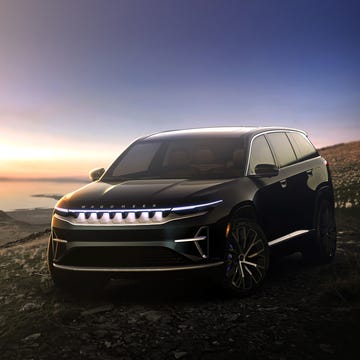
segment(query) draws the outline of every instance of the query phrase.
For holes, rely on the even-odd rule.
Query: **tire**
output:
[[[53,252],[52,237],[50,236],[48,244],[47,255],[47,259],[48,269],[51,277],[55,286],[61,288],[70,290],[86,288],[96,288],[103,287],[108,280],[108,277],[102,274],[94,273],[83,273],[65,270],[59,269],[53,266]]]
[[[237,296],[243,296],[251,293],[262,284],[267,273],[269,264],[269,251],[266,237],[260,226],[253,222],[245,219],[236,219],[230,220],[230,226],[225,243],[225,252],[224,256],[225,262],[225,266],[223,280],[223,287],[229,294]]]
[[[329,200],[323,198],[319,200],[315,216],[314,234],[310,239],[303,251],[303,256],[306,261],[317,264],[330,263],[334,259],[336,251],[336,227],[334,215],[334,210]]]

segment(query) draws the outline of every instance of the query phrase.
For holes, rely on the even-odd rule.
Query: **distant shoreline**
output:
[[[90,181],[89,179],[85,178],[70,177],[50,178],[41,178],[43,177],[35,178],[27,178],[29,177],[22,178],[2,177],[0,177],[0,182],[3,181],[25,182],[33,181],[36,182],[60,182],[67,183],[65,182],[85,183],[89,183]]]
[[[64,195],[56,194],[34,194],[30,196],[32,197],[45,198],[49,198],[57,200],[60,200],[63,196]]]
[[[4,211],[0,210],[0,247],[3,247],[5,244],[14,242],[40,232],[43,232],[51,227],[52,208],[34,208],[32,209],[18,209],[11,211]]]

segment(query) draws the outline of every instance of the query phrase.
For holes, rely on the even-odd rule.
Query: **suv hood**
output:
[[[77,209],[103,209],[112,208],[119,209],[163,207],[170,207],[188,205],[195,203],[193,202],[220,200],[215,196],[220,196],[218,193],[227,183],[236,181],[234,179],[220,180],[197,180],[175,179],[163,179],[159,180],[128,180],[120,183],[98,182],[91,183],[65,196],[58,202],[57,206],[62,208]]]

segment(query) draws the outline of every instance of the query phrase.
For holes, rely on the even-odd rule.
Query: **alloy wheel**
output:
[[[268,266],[268,250],[264,235],[260,228],[255,224],[244,222],[232,223],[227,238],[227,243],[225,253],[225,264],[226,262],[225,276],[227,284],[241,292],[246,292],[258,286],[262,281],[266,274]]]

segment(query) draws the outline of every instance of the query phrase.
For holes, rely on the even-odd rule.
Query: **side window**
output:
[[[279,133],[271,133],[266,135],[271,145],[275,152],[277,159],[281,168],[282,167],[295,163],[297,161],[296,156],[288,138],[285,133]]]
[[[299,160],[303,160],[311,158],[317,155],[317,151],[307,138],[303,135],[298,133],[290,132],[292,133],[286,133],[289,138],[292,144],[295,151],[296,155]]]
[[[261,164],[274,164],[275,166],[275,162],[269,146],[264,136],[258,136],[253,140],[250,157],[248,174],[250,175],[254,175],[255,173],[255,169],[256,165]]]

